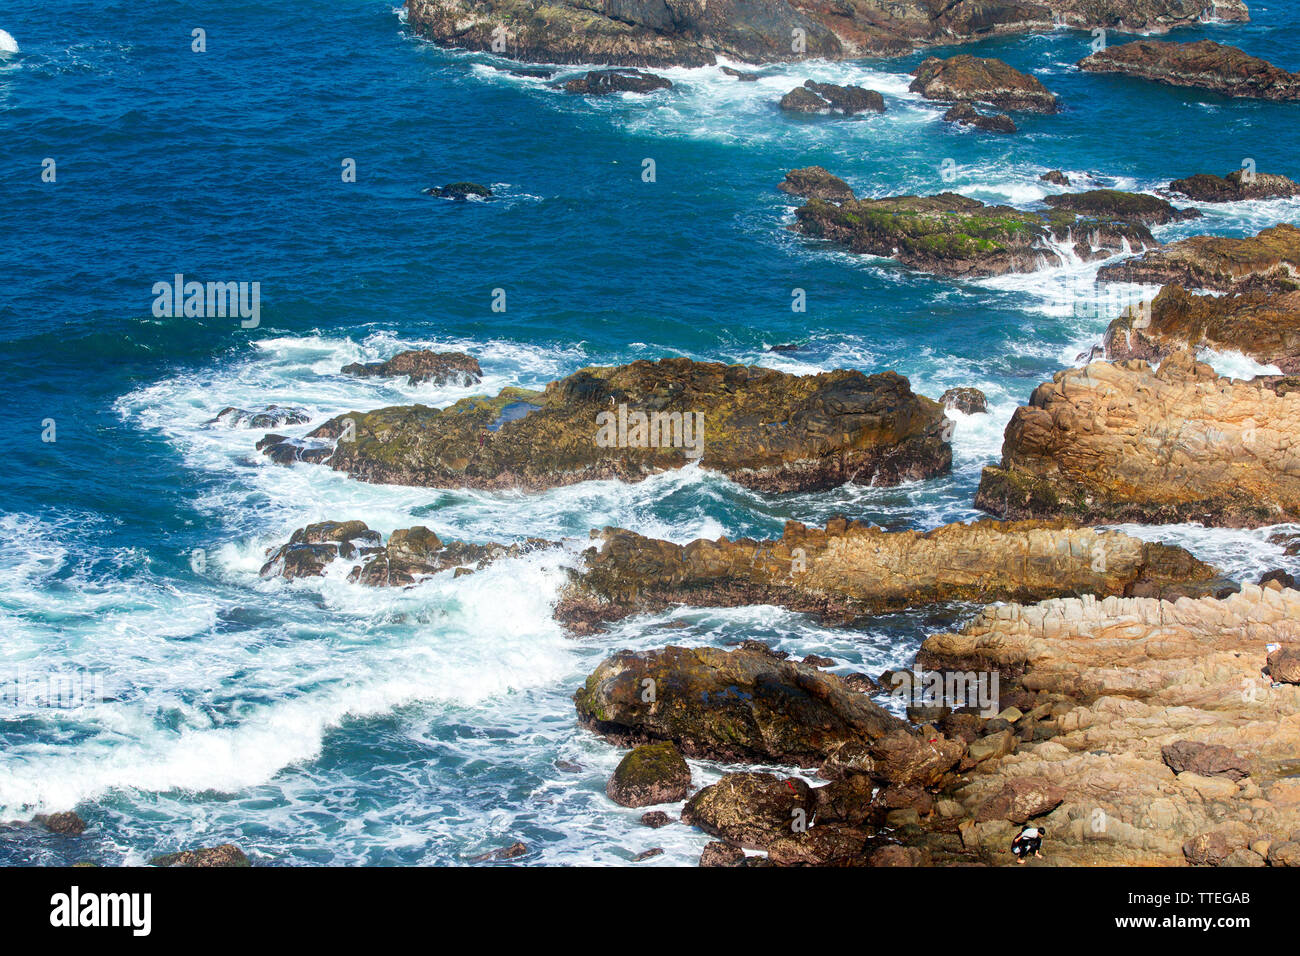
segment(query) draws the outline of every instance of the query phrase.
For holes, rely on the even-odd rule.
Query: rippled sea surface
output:
[[[1230,99],[1076,71],[1092,36],[1066,31],[967,47],[1036,73],[1064,101],[1061,115],[1016,117],[1023,131],[1005,139],[954,129],[906,86],[921,53],[903,59],[764,67],[758,83],[738,83],[715,68],[664,71],[676,85],[665,94],[584,100],[493,68],[491,57],[442,50],[412,37],[391,3],[348,0],[291,4],[64,2],[57,11],[0,0],[0,23],[19,50],[0,54],[0,354],[5,371],[0,494],[0,821],[76,807],[92,826],[74,842],[25,825],[0,829],[0,863],[141,862],[160,852],[233,840],[261,864],[449,864],[522,839],[531,863],[624,863],[652,845],[667,851],[642,866],[690,864],[708,838],[681,825],[651,832],[602,793],[620,752],[576,728],[570,695],[601,658],[620,648],[757,639],[875,673],[910,660],[923,636],[970,613],[961,607],[882,617],[857,630],[833,630],[781,609],[681,610],[630,620],[599,638],[568,639],[550,617],[557,588],[594,528],[613,524],[668,539],[777,534],[789,517],[817,524],[836,512],[904,528],[968,519],[981,467],[998,459],[1004,424],[1035,387],[1097,342],[1114,310],[1084,308],[1097,264],[970,283],[925,277],[791,235],[792,200],[774,188],[789,168],[821,163],[868,196],[955,190],[982,200],[1032,206],[1051,190],[1038,176],[1054,167],[1124,189],[1153,189],[1176,177],[1242,166],[1300,177],[1294,106]],[[598,482],[530,495],[365,485],[324,468],[272,466],[252,449],[262,432],[204,425],[223,406],[301,405],[317,423],[344,411],[415,402],[437,405],[509,384],[536,386],[585,366],[677,355],[806,371],[898,369],[923,395],[972,384],[989,394],[991,415],[957,416],[953,475],[905,487],[766,497],[694,468],[633,484]],[[384,532],[418,523],[461,540],[566,539],[566,548],[400,591],[371,591],[338,578],[261,581],[264,552],[307,521],[357,518]],[[152,285],[177,273],[204,280],[261,282],[261,320],[154,318]],[[486,380],[473,390],[341,376],[339,368],[414,347],[462,348],[480,358]],[[1241,577],[1288,564],[1263,530],[1242,532],[1183,527],[1127,529],[1179,544]],[[1295,70],[1300,9],[1253,3],[1254,23],[1183,31],[1174,39],[1216,38]],[[889,112],[855,119],[788,118],[774,102],[806,77],[880,89]],[[1236,236],[1300,217],[1300,201],[1205,206],[1205,219],[1161,229],[1161,239],[1209,231]],[[41,683],[92,673],[105,700],[79,709],[37,706]],[[491,184],[497,199],[459,204],[421,196],[421,187],[462,180]],[[1242,356],[1212,356],[1223,372],[1252,373]],[[806,290],[807,312],[791,311],[794,288]],[[193,30],[206,31],[207,52],[191,51]],[[696,763],[697,784],[725,769]],[[506,312],[492,311],[494,289],[506,290]],[[655,160],[656,182],[642,181],[643,160]]]

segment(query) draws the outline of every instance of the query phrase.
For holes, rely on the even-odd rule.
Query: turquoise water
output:
[[[664,71],[677,86],[662,95],[587,101],[491,68],[491,57],[442,50],[411,37],[390,2],[147,4],[70,2],[51,13],[0,0],[0,24],[20,50],[0,57],[0,354],[6,370],[0,536],[0,820],[76,807],[92,827],[74,842],[22,825],[0,830],[0,863],[140,862],[159,852],[232,840],[264,863],[453,863],[522,839],[533,863],[621,863],[653,845],[668,851],[642,866],[692,863],[707,838],[681,825],[651,832],[602,794],[620,752],[576,729],[569,696],[599,659],[620,648],[758,638],[874,672],[909,661],[923,635],[962,619],[962,607],[883,617],[861,630],[832,630],[775,608],[684,610],[629,621],[600,638],[567,639],[549,617],[556,590],[593,527],[614,524],[665,538],[777,533],[787,518],[819,523],[838,511],[898,528],[969,519],[980,468],[998,457],[1004,423],[1035,386],[1093,345],[1132,287],[1094,308],[1094,263],[965,284],[913,274],[791,235],[792,200],[774,188],[789,168],[819,162],[869,196],[943,190],[1031,206],[1052,189],[1037,178],[1054,167],[1124,189],[1150,189],[1191,172],[1226,172],[1252,157],[1260,170],[1300,177],[1296,106],[1238,101],[1073,70],[1092,38],[1078,31],[988,42],[969,49],[1035,72],[1064,101],[1061,115],[1017,117],[1022,133],[1008,139],[953,129],[906,87],[921,54],[898,60],[768,67],[759,83],[738,83],[714,69]],[[925,395],[968,384],[988,392],[992,414],[956,418],[954,474],[907,487],[765,497],[693,468],[633,485],[600,481],[533,495],[366,486],[324,468],[272,466],[252,450],[262,432],[204,425],[223,406],[301,405],[317,423],[345,411],[418,401],[433,405],[509,384],[537,386],[580,367],[671,355],[764,364],[790,371],[898,369]],[[419,523],[468,541],[568,537],[568,547],[398,592],[366,590],[340,580],[260,581],[263,552],[309,520],[358,518],[385,532]],[[487,373],[480,388],[438,388],[339,376],[341,366],[423,346],[471,351]],[[152,285],[179,272],[196,279],[261,282],[261,320],[154,318]],[[1286,564],[1267,532],[1130,529],[1178,543],[1242,576]],[[807,76],[881,90],[889,112],[855,119],[785,117],[774,101]],[[1296,69],[1300,10],[1255,4],[1253,24],[1182,31],[1176,39],[1216,38]],[[1300,202],[1274,200],[1205,208],[1205,219],[1159,230],[1162,239],[1208,231],[1239,236],[1299,216]],[[106,700],[80,708],[35,707],[30,682],[93,672]],[[497,199],[457,204],[420,195],[422,187],[461,180],[492,184]],[[1213,356],[1222,371],[1250,372],[1241,356]],[[207,30],[207,53],[190,51],[193,28]],[[792,289],[806,290],[807,312],[791,311]],[[56,160],[57,182],[41,182],[44,158]],[[356,160],[357,182],[343,182],[343,160]],[[696,763],[697,784],[723,769]]]

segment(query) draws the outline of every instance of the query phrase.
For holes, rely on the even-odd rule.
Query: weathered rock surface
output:
[[[660,743],[642,745],[631,750],[621,761],[608,782],[606,791],[610,799],[622,806],[636,808],[680,801],[688,796],[691,784],[690,768],[673,742],[665,741]]]
[[[1229,585],[1215,570],[1179,548],[1145,542],[1118,532],[1100,532],[1065,522],[959,522],[925,533],[889,530],[836,518],[821,530],[790,521],[777,541],[699,540],[683,546],[618,529],[605,529],[599,549],[589,549],[556,606],[556,617],[578,633],[589,633],[633,613],[661,610],[675,604],[718,607],[775,604],[843,623],[869,613],[948,601],[1040,600],[1046,597],[1087,594],[1214,594]]]
[[[932,196],[909,196],[844,201],[837,204],[814,198],[798,209],[792,229],[808,236],[845,244],[853,252],[891,258],[910,268],[942,275],[976,277],[1023,272],[1064,264],[1065,258],[1054,246],[1067,242],[1084,261],[1106,258],[1121,252],[1157,245],[1146,226],[1136,222],[1085,217],[1063,208],[1043,214],[1002,206],[993,206],[953,193],[943,193]]]
[[[419,405],[350,413],[331,420],[307,436],[313,442],[337,440],[352,422],[352,441],[335,441],[328,465],[366,481],[426,486],[543,489],[595,479],[637,480],[696,461],[748,487],[770,491],[825,489],[845,483],[888,485],[947,472],[952,451],[944,436],[944,415],[938,403],[912,393],[906,379],[892,372],[869,376],[846,370],[803,376],[754,367],[666,359],[611,368],[587,368],[535,392],[509,387],[494,398],[468,398],[442,410]]]
[[[1285,198],[1300,195],[1300,184],[1280,175],[1251,172],[1248,176],[1245,170],[1239,169],[1222,176],[1201,173],[1169,183],[1169,190],[1197,201],[1214,203],[1264,199]]]
[[[327,567],[338,558],[354,562],[348,580],[379,587],[411,585],[431,575],[448,570],[479,569],[500,558],[518,556],[529,551],[554,545],[541,539],[530,539],[512,545],[476,544],[457,541],[443,542],[426,526],[394,530],[385,546],[380,535],[359,521],[338,522],[326,521],[295,530],[288,543],[271,552],[260,572],[262,577],[282,577],[290,579],[323,575]]]
[[[909,87],[909,91],[919,93],[927,99],[963,103],[984,103],[1003,109],[1055,113],[1058,108],[1057,99],[1034,77],[1017,70],[1000,60],[962,54],[945,59],[934,57],[926,59],[913,73],[915,78]]]
[[[1203,777],[1222,776],[1237,781],[1249,776],[1249,760],[1224,746],[1188,740],[1178,740],[1161,748],[1161,758],[1175,774],[1191,772]]]
[[[1300,273],[1300,229],[1284,223],[1263,230],[1253,237],[1194,236],[1145,253],[1141,256],[1102,267],[1098,274],[1098,280],[1161,284],[1176,283],[1192,289],[1202,288],[1222,292],[1228,291],[1245,279],[1281,279],[1283,286],[1297,287],[1297,277]]]
[[[1000,517],[1063,516],[1087,522],[1116,523],[1128,522],[1157,523],[1196,521],[1218,526],[1251,527],[1300,520],[1300,394],[1266,378],[1248,382],[1218,377],[1211,368],[1184,351],[1168,357],[1156,372],[1145,361],[1094,364],[1061,372],[1035,390],[1028,405],[1018,408],[1007,427],[1001,466],[985,468],[975,505]]]
[[[644,652],[622,651],[601,663],[574,697],[579,719],[597,733],[618,742],[673,741],[687,756],[743,762],[776,762],[807,766],[819,766],[830,758],[880,780],[925,786],[935,784],[963,756],[965,744],[940,737],[931,742],[836,677],[804,664],[779,659],[759,651],[740,648],[728,652],[706,647],[686,648],[671,646]]]
[[[890,3],[807,3],[784,0],[711,0],[707,3],[669,0],[407,0],[408,24],[416,34],[448,46],[503,53],[515,59],[557,63],[615,63],[638,66],[715,64],[717,56],[751,62],[906,54],[919,44],[960,42],[1004,33],[1049,32],[1061,25],[1077,28],[1108,27],[1140,32],[1158,32],[1198,23],[1206,9],[1219,20],[1248,20],[1243,0],[1126,0],[1119,4],[1097,0],[1055,0],[1050,4],[947,2],[900,0]]]
[[[791,195],[807,198],[815,198],[835,202],[854,199],[854,192],[845,181],[835,176],[820,166],[811,166],[790,171],[778,186],[780,190]]]
[[[1019,131],[1012,119],[1004,114],[986,115],[978,113],[969,103],[962,102],[954,105],[942,116],[945,121],[970,126],[985,131],[1009,134]]]
[[[673,84],[666,78],[637,70],[622,69],[588,71],[584,76],[567,81],[562,85],[565,91],[571,93],[600,96],[621,93],[647,94],[663,89],[671,88]]]
[[[1294,776],[1295,755],[1300,744],[1300,687],[1271,685],[1261,674],[1268,641],[1295,648],[1300,640],[1300,592],[1245,586],[1233,596],[1168,602],[1145,598],[1068,599],[989,608],[960,634],[935,634],[925,641],[918,659],[925,668],[943,671],[998,670],[1003,700],[1014,694],[1051,703],[1051,739],[1022,742],[1015,752],[987,763],[945,792],[944,800],[955,800],[964,849],[989,862],[1010,863],[1007,847],[1020,822],[979,813],[1018,779],[1037,779],[1063,797],[1055,809],[1035,819],[1047,828],[1046,862],[1067,865],[1150,865],[1221,864],[1238,850],[1255,852],[1287,841],[1300,825],[1300,783]],[[1236,755],[1227,763],[1183,764],[1188,740]]]
[[[1122,74],[1155,81],[1169,85],[1210,90],[1232,97],[1248,97],[1282,101],[1300,100],[1300,74],[1292,73],[1234,47],[1222,45],[1210,40],[1185,43],[1145,40],[1105,48],[1081,60],[1078,65],[1084,71]]]
[[[836,112],[850,115],[869,111],[883,114],[886,110],[882,94],[854,85],[844,86],[819,82],[809,79],[801,87],[797,87],[782,97],[779,105],[784,111],[809,113]]]
[[[234,844],[224,844],[216,847],[181,851],[176,853],[157,856],[150,861],[150,866],[169,867],[247,867],[251,865],[246,855]]]
[[[1148,226],[1164,224],[1198,218],[1203,214],[1194,208],[1179,209],[1160,197],[1109,189],[1101,189],[1082,192],[1048,196],[1043,199],[1044,203],[1053,208],[1071,211],[1083,216],[1105,220],[1110,219],[1141,223]]]
[[[1040,176],[1040,180],[1054,185],[1063,186],[1068,186],[1071,184],[1068,176],[1063,172],[1059,170],[1052,170]]]
[[[36,821],[42,824],[50,831],[57,834],[68,836],[79,836],[86,828],[86,822],[74,811],[65,811],[36,817]]]
[[[973,387],[955,387],[945,391],[940,398],[940,402],[946,408],[956,410],[965,414],[988,413],[987,396],[980,390]]]
[[[1204,347],[1220,351],[1238,351],[1265,365],[1275,365],[1286,375],[1300,374],[1300,290],[1288,292],[1251,291],[1221,296],[1191,294],[1179,285],[1166,285],[1148,305],[1131,310],[1111,323],[1102,342],[1108,360],[1144,359],[1158,363],[1177,351]]]
[[[406,350],[385,361],[376,363],[352,363],[343,367],[341,373],[365,377],[407,377],[408,384],[412,386],[428,382],[439,385],[452,384],[466,386],[481,382],[482,371],[477,360],[467,354],[458,352],[436,352],[429,350]]]

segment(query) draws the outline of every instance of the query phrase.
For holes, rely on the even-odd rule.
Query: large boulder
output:
[[[1295,277],[1300,271],[1300,229],[1285,222],[1262,230],[1254,237],[1195,236],[1148,251],[1140,256],[1104,266],[1098,272],[1098,280],[1155,284],[1177,283],[1187,288],[1226,292],[1240,288],[1243,280],[1252,279],[1275,284],[1284,289],[1298,288]]]
[[[246,855],[234,844],[224,844],[210,848],[202,848],[158,856],[151,859],[149,865],[161,867],[197,867],[204,868],[227,867],[247,867],[251,865]]]
[[[689,766],[673,743],[665,742],[642,745],[631,750],[621,761],[608,782],[606,791],[611,800],[623,806],[635,808],[680,801],[687,797],[691,784],[691,774]]]
[[[1179,350],[1206,348],[1222,351],[1238,351],[1265,365],[1275,365],[1285,374],[1300,374],[1300,291],[1247,291],[1225,295],[1194,295],[1176,283],[1165,286],[1151,302],[1132,309],[1111,322],[1103,341],[1107,360],[1142,359],[1159,362]]]
[[[590,633],[631,614],[659,610],[678,604],[716,607],[776,604],[841,623],[872,613],[954,601],[1038,600],[1046,597],[1089,594],[1215,594],[1227,584],[1217,571],[1182,549],[1058,521],[954,523],[928,532],[892,531],[839,518],[820,530],[789,521],[781,538],[771,541],[702,539],[683,546],[619,529],[605,529],[599,548],[588,549],[556,607],[556,617],[578,633]]]
[[[1062,372],[1035,390],[1028,405],[1018,408],[1007,427],[1001,466],[985,468],[975,505],[1001,517],[1063,516],[1094,523],[1164,523],[1192,521],[1221,526],[1252,527],[1300,520],[1300,467],[1295,456],[1300,444],[1300,394],[1266,378],[1248,382],[1220,377],[1185,351],[1169,356],[1156,372],[1145,361],[1099,362]]]
[[[837,202],[854,199],[854,192],[845,181],[835,176],[820,166],[811,166],[790,171],[778,186],[780,190],[791,195],[807,198],[816,198],[831,202]]]
[[[1243,757],[1224,746],[1187,740],[1178,740],[1161,748],[1161,759],[1176,773],[1191,772],[1204,777],[1223,776],[1236,782],[1250,775],[1249,762]]]
[[[1233,97],[1245,97],[1284,101],[1300,100],[1300,75],[1277,67],[1265,60],[1248,54],[1237,48],[1206,40],[1188,43],[1143,40],[1109,47],[1093,53],[1079,62],[1079,68],[1087,72],[1117,73],[1175,86],[1205,89]]]
[[[776,838],[795,832],[795,828],[805,826],[812,821],[814,806],[812,792],[808,784],[797,778],[781,778],[771,773],[728,773],[718,782],[702,789],[687,802],[682,813],[682,821],[737,846],[753,849],[766,849]]]
[[[637,361],[624,367],[584,369],[537,392],[508,387],[494,398],[468,398],[441,410],[421,405],[393,407],[338,416],[309,434],[310,440],[334,442],[329,467],[372,482],[449,487],[545,489],[595,479],[636,480],[693,463],[720,472],[748,487],[775,492],[824,489],[847,483],[889,485],[945,473],[952,463],[941,406],[912,392],[906,379],[892,372],[870,375],[845,370],[802,376],[756,367],[680,360]]]
[[[836,112],[850,115],[865,112],[885,113],[886,109],[882,94],[854,85],[844,86],[819,82],[809,79],[802,87],[798,87],[783,96],[779,105],[784,111],[813,113]]]
[[[1003,109],[1026,110],[1053,114],[1058,108],[1057,99],[1036,78],[1017,70],[1000,60],[963,54],[945,59],[930,56],[913,73],[915,78],[909,87],[910,91],[919,93],[927,99],[954,102],[981,102]]]
[[[673,741],[687,756],[743,762],[774,762],[808,766],[818,766],[831,757],[852,754],[859,771],[892,782],[931,785],[960,759],[965,745],[940,738],[933,744],[910,731],[906,724],[833,676],[810,666],[744,648],[727,652],[711,648],[668,647],[644,652],[623,651],[603,661],[574,696],[579,719],[592,730],[617,742]]]
[[[452,384],[466,386],[476,384],[481,380],[482,371],[477,360],[467,354],[458,352],[436,352],[429,350],[406,350],[383,362],[371,363],[353,363],[342,367],[342,373],[364,377],[406,377],[409,386],[428,382],[438,385]]]
[[[956,104],[944,113],[943,118],[945,122],[954,122],[960,125],[969,126],[985,131],[1010,134],[1018,131],[1014,121],[1008,116],[1004,114],[985,115],[977,112],[973,106],[966,102]]]

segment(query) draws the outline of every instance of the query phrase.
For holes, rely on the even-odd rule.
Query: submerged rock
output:
[[[985,468],[975,505],[1000,517],[1063,516],[1098,523],[1161,523],[1194,521],[1216,526],[1253,527],[1300,520],[1300,473],[1294,451],[1300,444],[1300,391],[1287,391],[1268,379],[1247,382],[1218,377],[1208,365],[1196,362],[1188,351],[1169,356],[1156,372],[1143,361],[1089,364],[1086,368],[1065,370],[1035,390],[1028,405],[1018,408],[1007,427],[1001,466]]]
[[[204,424],[220,424],[231,427],[267,429],[286,425],[308,423],[311,416],[301,408],[276,405],[272,404],[256,412],[229,406],[222,409],[215,416]]]
[[[1043,199],[1045,204],[1056,209],[1063,209],[1091,218],[1107,220],[1111,219],[1142,223],[1147,226],[1158,225],[1198,218],[1203,214],[1197,209],[1178,209],[1166,200],[1150,195],[1107,189],[1100,189],[1083,192],[1048,196]]]
[[[554,545],[541,539],[531,539],[507,546],[496,544],[473,544],[459,541],[443,542],[426,526],[395,530],[385,546],[380,535],[359,521],[338,522],[326,521],[296,530],[288,542],[272,552],[260,572],[261,577],[282,577],[290,579],[323,575],[328,566],[339,558],[355,562],[348,576],[349,580],[376,587],[406,586],[439,572],[454,569],[459,577],[461,571],[484,567],[493,561]]]
[[[818,766],[831,757],[853,762],[861,771],[891,782],[927,785],[936,781],[961,758],[965,745],[939,737],[932,742],[913,733],[906,724],[833,676],[810,666],[745,649],[686,648],[672,646],[645,652],[622,651],[601,663],[574,697],[579,719],[597,733],[617,742],[672,741],[687,755],[706,759]]]
[[[940,402],[947,408],[959,411],[965,414],[988,413],[987,396],[979,389],[972,387],[955,387],[945,391],[940,398]]]
[[[374,363],[352,363],[341,368],[341,373],[365,377],[394,377],[407,376],[407,383],[412,386],[428,382],[438,385],[451,384],[465,386],[477,384],[481,381],[482,371],[477,360],[467,354],[453,351],[443,352],[416,349],[401,352],[386,361]]]
[[[948,122],[955,122],[961,125],[971,126],[984,131],[1010,134],[1018,131],[1014,121],[1004,114],[988,115],[980,114],[968,103],[958,103],[952,107],[943,115],[943,119]]]
[[[38,815],[35,819],[53,833],[68,836],[79,836],[86,828],[86,822],[74,811],[65,811],[46,815]]]
[[[1079,68],[1088,72],[1117,73],[1155,81],[1169,85],[1210,90],[1232,97],[1246,97],[1285,101],[1300,100],[1300,75],[1276,67],[1267,61],[1250,55],[1237,48],[1206,40],[1189,43],[1144,40],[1105,48],[1079,61]]]
[[[730,67],[724,66],[720,70],[726,75],[731,76],[741,82],[756,82],[761,76],[756,73],[740,71]]]
[[[1068,599],[988,608],[960,633],[935,634],[924,640],[918,663],[939,672],[999,671],[1002,700],[1017,696],[1045,701],[1055,732],[1051,739],[1022,742],[1014,755],[984,761],[978,770],[946,790],[942,799],[959,802],[961,839],[967,851],[1010,862],[1006,849],[1021,817],[981,809],[1004,800],[1007,788],[1028,777],[1051,789],[1050,812],[1037,818],[1051,835],[1043,853],[1063,865],[1171,865],[1224,863],[1235,850],[1262,849],[1289,839],[1300,826],[1300,785],[1294,776],[1294,756],[1300,746],[1300,686],[1271,687],[1260,674],[1268,642],[1294,648],[1300,639],[1300,592],[1246,586],[1230,597],[1165,602],[1147,598]]]
[[[1148,252],[1138,257],[1102,267],[1098,273],[1098,280],[1155,284],[1176,283],[1191,289],[1201,288],[1221,292],[1230,291],[1245,279],[1260,280],[1264,285],[1297,288],[1296,276],[1300,273],[1300,228],[1283,223],[1263,230],[1253,237],[1194,236]]]
[[[963,54],[945,59],[930,56],[913,73],[915,78],[908,88],[912,92],[919,93],[927,99],[963,103],[979,102],[1006,109],[1053,113],[1058,109],[1057,99],[1034,76],[1020,72],[999,59],[983,58]]]
[[[582,77],[567,81],[563,85],[565,92],[601,96],[616,93],[630,93],[645,94],[672,87],[672,82],[663,77],[630,69],[591,70]]]
[[[247,867],[251,865],[246,855],[234,844],[224,844],[216,847],[182,851],[175,853],[158,856],[151,859],[149,865],[161,867]]]
[[[833,175],[820,166],[811,166],[789,171],[784,180],[778,185],[778,189],[791,195],[807,198],[814,198],[835,202],[854,199],[854,192],[845,181]]]
[[[619,529],[605,529],[599,549],[589,549],[556,604],[556,617],[578,633],[589,633],[634,613],[656,612],[677,604],[718,607],[772,604],[816,614],[831,622],[846,622],[866,614],[952,601],[1032,600],[1076,594],[1214,594],[1227,584],[1217,571],[1180,548],[1150,543],[1116,532],[1100,532],[1065,522],[995,522],[954,523],[929,532],[891,531],[840,518],[829,521],[824,531],[789,521],[781,538],[774,541],[702,539],[683,546]]]
[[[595,479],[636,480],[696,462],[748,487],[770,491],[812,490],[848,483],[888,485],[947,472],[952,451],[943,437],[944,417],[940,405],[912,393],[906,379],[891,372],[869,376],[846,370],[803,376],[754,367],[665,359],[609,368],[588,368],[548,385],[542,393],[507,387],[496,398],[471,397],[442,410],[419,405],[350,413],[327,422],[308,436],[314,440],[338,439],[352,422],[352,441],[337,441],[328,465],[369,482],[451,487],[544,489]]]
[[[1178,350],[1206,348],[1222,351],[1238,351],[1265,365],[1275,365],[1285,374],[1300,374],[1300,290],[1287,292],[1247,292],[1221,296],[1192,294],[1177,284],[1166,285],[1148,305],[1133,309],[1110,323],[1103,341],[1107,360],[1143,359],[1159,363]]]
[[[688,796],[691,784],[691,771],[674,743],[666,742],[642,745],[631,750],[620,762],[607,784],[606,794],[616,803],[622,806],[636,808],[680,801]]]
[[[1225,176],[1202,174],[1172,181],[1168,187],[1170,191],[1184,195],[1195,201],[1218,203],[1257,199],[1289,198],[1300,195],[1300,185],[1285,176],[1252,172],[1248,174],[1245,170],[1239,169],[1230,172]]]
[[[443,186],[428,187],[422,190],[423,194],[435,197],[459,201],[463,201],[473,198],[483,199],[492,197],[493,193],[488,187],[469,182],[457,182]]]

